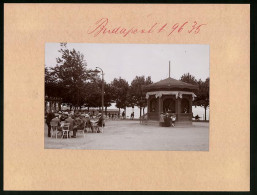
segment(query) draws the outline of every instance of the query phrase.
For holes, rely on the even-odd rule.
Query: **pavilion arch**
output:
[[[174,98],[170,98],[172,97],[168,98],[165,98],[163,101],[163,112],[165,113],[169,111],[172,111],[170,112],[174,113],[176,112],[175,107],[175,103],[176,105]]]
[[[150,112],[157,112],[157,99],[155,98],[151,98],[150,103]]]
[[[182,98],[181,103],[181,113],[189,113],[190,111],[190,107],[189,109],[190,103],[188,98]]]

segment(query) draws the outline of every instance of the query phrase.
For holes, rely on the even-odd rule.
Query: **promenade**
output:
[[[209,151],[209,123],[198,122],[194,122],[192,126],[188,127],[162,127],[139,124],[139,121],[127,120],[117,120],[113,121],[106,121],[106,126],[104,129],[104,133],[86,133],[85,139],[81,133],[77,133],[77,138],[63,139],[58,138],[58,139],[47,137],[47,126],[45,123],[45,132],[44,137],[45,149],[74,149],[97,150],[138,150],[171,151]]]

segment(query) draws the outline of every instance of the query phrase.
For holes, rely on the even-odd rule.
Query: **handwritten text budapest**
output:
[[[169,24],[167,23],[159,24],[161,23],[154,23],[148,27],[134,27],[136,26],[128,27],[117,26],[115,27],[110,27],[108,18],[101,18],[100,20],[96,21],[96,23],[88,29],[88,34],[92,34],[95,37],[102,35],[109,34],[119,35],[123,37],[126,37],[130,35],[141,34],[152,34],[150,33],[164,34],[168,36],[171,36],[172,34],[179,33],[198,34],[200,31],[206,24],[198,23],[197,21],[191,22],[186,21],[182,23]]]

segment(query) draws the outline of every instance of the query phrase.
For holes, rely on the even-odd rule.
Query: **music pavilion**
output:
[[[159,121],[161,113],[165,113],[168,112],[176,114],[176,124],[185,124],[192,125],[192,102],[196,96],[195,93],[198,89],[198,86],[186,83],[169,77],[169,78],[160,81],[146,86],[144,87],[144,91],[146,91],[147,107],[147,116],[148,120]]]

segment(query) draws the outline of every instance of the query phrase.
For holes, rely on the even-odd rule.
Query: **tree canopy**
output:
[[[143,108],[147,106],[147,101],[145,97],[146,97],[146,92],[143,91],[143,87],[147,85],[152,84],[151,78],[149,75],[146,79],[145,76],[136,76],[131,83],[130,87],[129,94],[130,105],[136,106],[140,108],[140,117],[141,115],[141,108]]]
[[[108,83],[104,81],[104,83],[100,75],[88,68],[84,55],[81,52],[74,49],[68,49],[66,43],[61,43],[59,52],[61,56],[56,58],[56,65],[49,68],[45,67],[45,95],[52,97],[62,98],[63,103],[67,103],[77,108],[83,105],[89,107],[101,107],[102,103],[101,99],[102,95],[102,84],[104,84],[104,105],[105,108],[109,107],[112,103],[116,103],[116,107],[120,109],[126,109],[126,107],[132,107],[136,106],[140,108],[140,117],[141,115],[141,109],[143,109],[147,106],[146,93],[143,89],[145,86],[153,83],[150,76],[147,77],[143,76],[135,76],[135,77],[130,84],[124,79],[120,77],[118,78],[114,78],[112,82]],[[196,93],[197,96],[193,102],[193,105],[200,106],[205,108],[205,112],[209,105],[209,77],[205,81],[199,80],[189,73],[186,73],[181,76],[180,80],[184,82],[199,86],[199,90]]]
[[[199,89],[196,93],[196,97],[197,96],[193,102],[193,105],[198,106],[200,106],[204,108],[205,110],[205,121],[206,119],[206,110],[209,106],[209,78],[208,78],[204,81],[200,80],[202,79],[197,80],[194,76],[187,73],[188,74],[183,74],[180,79],[181,81],[192,84],[197,85],[198,85]]]

